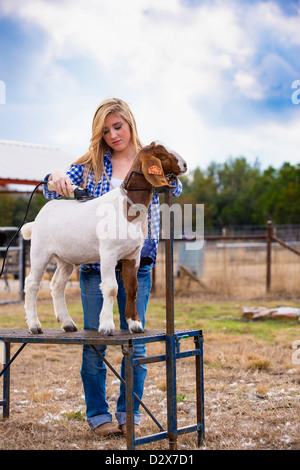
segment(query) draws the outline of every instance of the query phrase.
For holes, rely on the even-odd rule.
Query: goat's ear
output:
[[[165,177],[161,162],[155,155],[146,153],[141,156],[141,165],[143,173],[145,177],[150,184],[155,187],[170,186]]]

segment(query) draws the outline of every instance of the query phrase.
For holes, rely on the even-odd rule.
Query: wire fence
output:
[[[194,250],[186,249],[187,244],[193,241],[179,240],[174,240],[174,257],[175,295],[208,295],[224,297],[241,297],[248,298],[263,297],[267,293],[275,293],[287,297],[300,297],[300,225],[276,225],[268,224],[264,226],[249,226],[211,227],[205,228],[205,239],[201,249]],[[0,303],[19,302],[23,300],[24,280],[30,269],[29,250],[29,242],[24,242],[20,236],[15,241],[9,252],[4,273],[0,280]],[[160,240],[156,265],[153,271],[152,290],[154,294],[165,294],[165,250],[164,241]],[[0,232],[0,256],[1,268],[6,247],[17,229],[13,227],[1,227]],[[49,290],[49,283],[57,265],[51,263],[47,269],[43,285],[44,290]],[[78,281],[78,272],[74,271],[69,285],[74,289],[79,288]]]

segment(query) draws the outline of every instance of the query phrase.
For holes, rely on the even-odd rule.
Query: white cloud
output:
[[[274,116],[258,126],[255,121],[240,129],[226,123],[226,114],[230,115],[232,102],[240,99],[261,102],[298,70],[275,51],[277,43],[284,48],[300,46],[299,17],[285,17],[275,2],[249,4],[232,0],[227,2],[218,1],[204,2],[196,8],[190,8],[178,0],[131,0],[127,2],[120,0],[70,0],[58,1],[36,0],[16,0],[0,1],[0,13],[19,18],[23,25],[36,25],[47,34],[47,42],[34,76],[34,87],[44,92],[50,119],[53,144],[81,153],[87,149],[92,116],[99,100],[112,95],[121,97],[129,101],[136,115],[141,136],[145,143],[152,139],[164,140],[183,154],[187,153],[191,167],[200,164],[203,168],[213,159],[222,161],[231,154],[251,156],[256,153],[264,161],[282,161],[285,136],[289,136],[290,158],[299,159],[300,138],[295,125],[280,122],[280,116]],[[96,78],[87,74],[86,89],[80,88],[79,71],[68,71],[67,61],[82,58],[91,62]],[[213,124],[206,116],[221,111],[225,118],[224,123]],[[278,70],[280,78],[274,85],[274,77],[278,77]]]
[[[246,97],[251,99],[258,100],[262,99],[263,95],[264,95],[264,91],[257,78],[249,73],[239,70],[234,77],[234,83],[240,92]]]

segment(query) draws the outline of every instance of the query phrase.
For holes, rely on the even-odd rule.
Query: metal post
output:
[[[200,355],[195,355],[196,367],[196,395],[197,417],[197,424],[201,424],[201,430],[198,431],[198,447],[200,447],[205,437],[204,418],[204,388],[203,383],[204,385],[203,366],[203,341],[204,340],[200,341],[200,336],[194,337],[195,349],[200,350]]]
[[[165,241],[165,258],[166,280],[166,365],[167,387],[167,399],[168,421],[168,429],[169,447],[172,451],[177,449],[177,405],[176,382],[176,356],[174,324],[174,285],[173,262],[173,248],[174,226],[173,212],[170,210],[170,228],[169,237]],[[165,202],[171,210],[171,192],[168,189],[165,194]]]
[[[153,294],[154,293],[156,292],[156,270],[155,265],[152,269],[152,286],[151,290]]]
[[[267,294],[270,290],[271,284],[271,254],[272,234],[272,221],[268,221],[267,226],[267,245],[266,264],[266,288]]]
[[[9,416],[10,394],[10,367],[8,366],[4,373],[3,382],[3,398],[4,402],[3,407],[3,418],[8,420]],[[10,343],[8,342],[6,343],[5,344],[5,365],[7,365],[10,361]]]
[[[133,407],[134,401],[134,384],[133,361],[133,344],[131,338],[123,348],[125,363],[125,386],[126,408],[126,416],[127,438],[127,450],[135,450],[134,422],[134,411]]]
[[[165,203],[169,206],[170,210],[170,225],[169,238],[167,237],[165,241],[165,258],[166,280],[166,331],[167,335],[174,335],[174,287],[173,264],[173,247],[174,225],[174,215],[171,209],[171,194],[168,190],[165,195]]]
[[[22,345],[12,358],[10,358],[10,342],[4,342],[5,346],[5,357],[4,366],[0,373],[0,378],[3,374],[3,401],[0,401],[0,406],[3,406],[3,417],[8,419],[9,415],[10,393],[10,366],[15,359],[20,353],[26,345],[28,343],[23,343]]]

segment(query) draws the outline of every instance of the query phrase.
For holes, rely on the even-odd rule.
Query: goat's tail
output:
[[[34,225],[34,222],[31,222],[26,224],[21,228],[21,232],[22,236],[25,240],[29,240],[31,238],[33,225]]]

